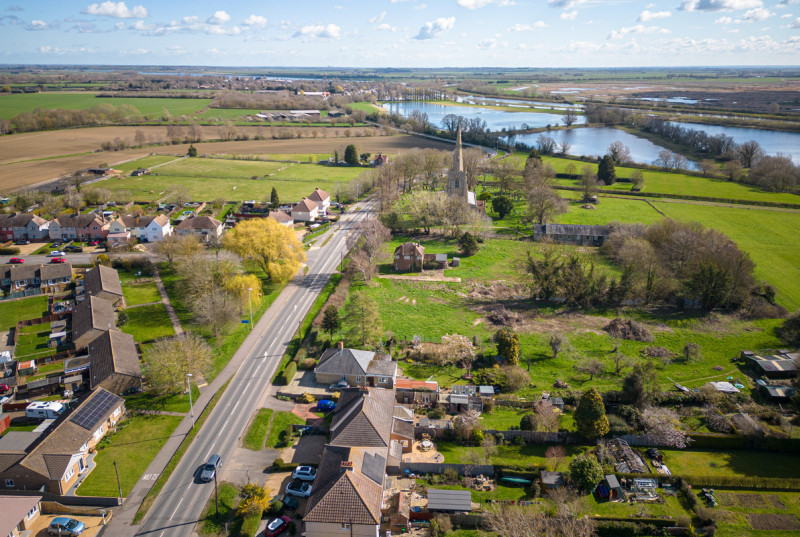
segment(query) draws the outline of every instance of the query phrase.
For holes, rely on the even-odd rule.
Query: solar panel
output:
[[[364,456],[361,469],[362,473],[371,479],[377,484],[382,485],[385,471],[386,462],[385,458],[378,454],[374,455],[367,453]]]
[[[91,431],[101,419],[113,408],[119,404],[120,398],[110,392],[102,391],[86,402],[71,416],[70,420],[77,425]]]

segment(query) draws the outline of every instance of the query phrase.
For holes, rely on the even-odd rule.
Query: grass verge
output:
[[[301,425],[305,423],[303,419],[289,412],[279,411],[274,414],[268,437],[266,441],[266,446],[272,448],[280,447],[278,446],[281,441],[281,432],[289,426],[294,424]]]
[[[219,510],[217,514],[214,498],[210,498],[203,515],[200,530],[200,535],[221,535],[225,529],[226,522],[228,522],[234,509],[238,495],[238,489],[233,485],[229,483],[221,483],[218,488]]]
[[[244,444],[247,449],[256,450],[260,450],[263,445],[269,429],[269,425],[273,415],[273,409],[262,408],[258,410],[256,415],[248,430],[244,440]]]

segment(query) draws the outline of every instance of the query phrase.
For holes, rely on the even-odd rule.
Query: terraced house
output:
[[[75,240],[85,241],[88,240],[102,240],[106,238],[109,231],[110,223],[96,214],[75,214],[71,215],[63,215],[50,222],[49,227],[49,238],[52,240],[60,240],[64,241]]]
[[[11,293],[37,291],[31,294],[62,292],[70,283],[72,279],[72,265],[68,263],[63,264],[45,265],[38,264],[32,265],[12,265],[1,267],[0,284]]]
[[[0,214],[0,241],[35,241],[48,238],[49,234],[49,222],[36,215],[27,213]]]

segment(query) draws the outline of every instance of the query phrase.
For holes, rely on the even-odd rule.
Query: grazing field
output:
[[[38,108],[45,109],[66,109],[77,110],[88,109],[101,105],[133,105],[144,117],[160,117],[165,109],[174,117],[192,114],[206,107],[211,103],[211,99],[165,98],[98,98],[95,93],[82,93],[0,94],[0,118],[9,119],[20,113],[33,111]]]
[[[193,199],[206,201],[218,198],[229,200],[262,199],[270,195],[272,187],[276,188],[283,202],[297,201],[311,194],[316,186],[333,194],[336,190],[336,183],[346,183],[369,168],[332,167],[318,164],[306,164],[202,158],[177,160],[158,168],[155,175],[110,179],[102,183],[103,187],[116,191],[123,190],[130,192],[137,201],[155,201],[165,196],[172,186],[180,185],[188,189]]]
[[[723,476],[731,477],[742,476],[755,476],[769,478],[800,478],[800,460],[793,455],[773,452],[762,452],[746,450],[724,451],[666,450],[661,450],[665,462],[673,474],[680,475]]]

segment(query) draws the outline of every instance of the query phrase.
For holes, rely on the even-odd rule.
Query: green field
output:
[[[88,109],[102,104],[121,105],[125,104],[132,105],[138,109],[142,115],[150,117],[160,117],[165,108],[173,116],[190,115],[206,107],[211,103],[211,99],[155,98],[97,98],[94,93],[41,93],[39,94],[14,94],[0,95],[0,118],[9,119],[19,113],[32,111],[38,108],[47,109]]]
[[[123,292],[127,306],[132,306],[142,304],[146,304],[160,301],[161,297],[154,282],[142,283],[133,285],[129,284],[124,285]]]
[[[719,526],[715,535],[722,537],[756,537],[760,536],[779,537],[789,537],[797,535],[797,531],[783,530],[753,530],[750,521],[749,514],[776,514],[794,516],[800,515],[800,494],[792,492],[765,491],[745,491],[721,490],[715,489],[715,496],[719,503],[716,509],[722,522]]]
[[[124,190],[133,193],[134,199],[141,201],[155,201],[165,196],[173,186],[179,185],[188,189],[194,200],[207,200],[218,198],[229,200],[262,199],[268,196],[272,188],[276,188],[282,201],[297,201],[311,194],[316,186],[334,194],[338,183],[346,183],[364,172],[367,168],[333,167],[317,164],[255,161],[224,159],[198,158],[177,160],[156,169],[157,175],[149,175],[106,180],[101,185],[114,191]],[[138,167],[139,160],[128,165]]]
[[[39,318],[47,314],[47,296],[39,296],[16,300],[0,301],[0,330],[7,331],[16,326],[17,322],[24,320]]]
[[[126,313],[129,319],[127,323],[120,328],[120,330],[133,336],[136,342],[143,342],[150,341],[164,337],[174,336],[175,332],[168,315],[165,304],[160,303],[156,304],[127,309]]]
[[[96,466],[79,487],[77,493],[84,496],[99,496],[116,497],[118,493],[114,462],[116,462],[123,496],[127,495],[145,471],[147,467],[181,421],[183,417],[175,416],[152,415],[148,416],[133,416],[118,426],[119,430],[106,438],[98,445],[97,454],[94,459]]]
[[[674,475],[723,476],[731,477],[742,476],[773,478],[800,478],[800,459],[793,455],[773,452],[762,452],[746,450],[723,451],[667,450],[661,450],[664,460]]]
[[[156,165],[165,163],[176,160],[180,158],[173,155],[152,155],[140,159],[115,166],[115,169],[123,171],[126,175],[136,169],[143,168],[150,168]]]

